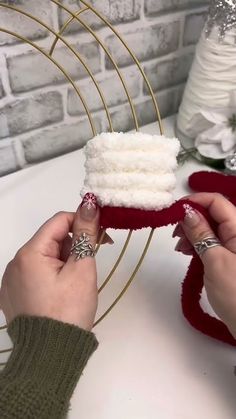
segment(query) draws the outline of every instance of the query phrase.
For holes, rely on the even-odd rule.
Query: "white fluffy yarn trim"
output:
[[[104,190],[108,189],[125,190],[129,191],[129,192],[142,190],[145,189],[149,191],[169,191],[173,190],[176,184],[176,178],[173,173],[169,173],[157,175],[156,174],[134,173],[115,173],[103,174],[91,173],[85,177],[85,186],[91,190],[98,187]]]
[[[136,133],[115,133],[102,133],[98,135],[88,142],[85,148],[85,152],[88,157],[98,157],[104,152],[109,150],[122,152],[130,150],[149,152],[158,151],[165,151],[175,156],[178,154],[180,147],[180,143],[176,138],[170,139],[164,136],[156,135],[151,135],[138,132]]]
[[[110,173],[110,171],[127,173],[136,171],[144,173],[148,172],[148,173],[157,171],[160,173],[167,173],[177,168],[177,161],[175,156],[163,151],[150,153],[145,151],[135,151],[135,159],[134,156],[133,151],[105,151],[101,156],[94,158],[90,158],[86,161],[85,166],[88,173],[96,172],[97,173]]]
[[[144,190],[131,190],[125,191],[112,189],[94,188],[92,190],[88,190],[88,188],[84,187],[80,194],[83,196],[88,192],[92,192],[97,196],[98,202],[100,206],[121,206],[129,208],[135,208],[149,210],[160,210],[164,208],[169,207],[174,201],[172,193],[161,191],[163,192],[157,191],[153,192]]]

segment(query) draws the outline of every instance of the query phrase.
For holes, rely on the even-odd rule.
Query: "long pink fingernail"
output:
[[[179,241],[176,245],[174,250],[178,252],[181,252],[181,245]]]
[[[175,228],[172,235],[173,238],[178,237],[182,237],[184,234],[183,230],[180,224],[178,224]]]
[[[80,214],[83,219],[88,221],[94,219],[96,215],[98,204],[97,206],[97,201],[96,196],[92,193],[86,193],[86,194],[83,199],[80,206]]]
[[[188,204],[184,204],[183,207],[184,207],[185,215],[184,221],[184,225],[190,228],[196,227],[199,223],[201,219],[197,211]]]
[[[179,240],[175,247],[175,251],[180,252],[192,252],[193,250],[193,248],[189,242],[189,245],[185,238],[183,238]]]

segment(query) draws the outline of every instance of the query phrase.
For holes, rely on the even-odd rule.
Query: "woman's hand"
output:
[[[218,224],[217,235],[223,245],[206,250],[201,257],[205,269],[204,282],[209,302],[216,313],[225,323],[234,337],[236,338],[236,208],[225,198],[222,195],[210,193],[198,193],[188,197],[190,200],[199,204],[208,210],[211,216]],[[215,236],[208,223],[202,215],[194,210],[191,210],[186,216],[184,222],[178,225],[174,231],[173,236],[179,236],[180,239],[175,249],[185,254],[192,254],[194,250],[192,246],[197,242],[202,240],[207,237]]]
[[[4,274],[0,294],[0,304],[8,323],[18,316],[23,315],[46,317],[73,324],[90,331],[93,325],[97,307],[97,278],[95,258],[89,257],[75,261],[75,255],[70,254],[72,242],[69,232],[73,232],[73,239],[78,238],[83,231],[89,236],[91,245],[95,246],[99,232],[99,212],[94,195],[90,200],[86,195],[76,214],[67,212],[58,213],[45,223],[32,238],[29,242],[24,245],[17,253],[15,257],[8,265]]]

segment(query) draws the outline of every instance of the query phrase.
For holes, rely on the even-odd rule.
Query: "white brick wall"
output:
[[[20,34],[23,36],[32,40],[36,39],[43,38],[47,35],[47,31],[45,28],[41,27],[33,21],[20,14],[15,13],[13,15],[12,11],[1,7],[0,18],[0,27],[13,31],[20,29]],[[43,20],[46,24],[50,25],[52,23],[52,19],[51,8],[48,7],[48,0],[6,0],[2,2],[15,7],[25,10],[30,14],[34,15],[38,18]],[[3,33],[0,33],[0,45],[15,43],[17,41],[14,37],[7,35]]]
[[[24,140],[23,141],[23,145],[25,153],[26,162],[32,163],[51,158],[79,148],[84,146],[85,142],[91,137],[92,133],[91,128],[86,119],[77,123],[64,124],[54,128],[49,129],[39,132]],[[99,118],[96,118],[94,122],[98,131],[101,130],[101,122]]]
[[[158,0],[160,1],[154,0],[146,0],[145,3],[145,11],[147,16],[153,16],[153,14],[157,14],[162,13],[181,10],[195,7],[204,5],[207,3],[203,0]]]
[[[125,91],[122,87],[122,85],[116,72],[112,72],[111,76],[108,77],[99,81],[99,85],[102,92],[105,98],[107,106],[111,107],[116,106],[123,103],[127,101],[127,97]],[[91,111],[96,111],[102,108],[102,101],[93,82],[89,80],[86,80],[86,84],[81,84],[81,91],[84,96],[87,97],[87,103]],[[126,82],[129,87],[129,93],[133,99],[139,96],[140,90],[141,75],[136,71],[126,72]],[[68,113],[73,116],[86,113],[82,105],[81,101],[78,101],[77,94],[74,89],[70,88],[68,92]]]
[[[193,57],[193,53],[191,52],[188,54],[184,53],[184,54],[168,60],[164,60],[160,62],[152,62],[149,64],[145,65],[144,69],[150,83],[154,91],[156,91],[170,87],[179,84],[184,83],[188,75],[191,65]],[[148,94],[146,83],[143,83],[144,87],[144,94]]]
[[[7,57],[7,64],[8,68],[10,85],[13,93],[19,93],[49,85],[60,83],[64,81],[64,75],[59,69],[44,56],[40,53],[30,52],[23,54],[15,55]],[[78,59],[74,58],[73,53],[65,47],[61,47],[56,50],[54,57],[58,63],[62,65],[74,80],[86,77],[87,74],[84,68],[80,63]],[[89,66],[94,74],[98,73],[101,69],[99,48],[96,42],[86,42],[82,44],[71,44],[71,45],[75,51],[80,53],[80,55]],[[38,72],[34,70],[38,68]]]
[[[82,147],[92,134],[83,104],[62,72],[39,51],[7,34],[0,32],[0,176],[38,162]],[[194,48],[202,28],[207,7],[208,0],[90,0],[90,4],[107,17],[135,53],[142,64],[156,94],[163,118],[177,111],[194,52]],[[108,105],[114,129],[125,131],[135,126],[125,92],[112,64],[94,37],[86,31],[83,25],[75,21],[66,29],[65,40],[88,66],[89,70],[93,73]],[[153,106],[145,84],[133,61],[123,46],[106,26],[90,10],[81,14],[80,18],[95,31],[113,57],[120,68],[135,106],[139,125],[156,120]],[[80,91],[92,114],[97,131],[108,129],[108,122],[98,93],[87,72],[73,53],[60,40],[53,56],[59,65],[63,66]],[[47,54],[55,37],[48,30],[29,18],[13,11],[0,7],[0,26],[29,39]],[[57,32],[69,17],[68,12],[59,9],[52,0],[4,0],[5,5],[13,5],[36,17]],[[62,0],[62,4],[74,12],[79,10],[81,4],[80,0]]]
[[[20,99],[18,99],[3,107],[0,116],[0,138],[17,135],[49,124],[61,121],[63,118],[62,98],[60,92],[50,92],[33,94],[31,97]]]
[[[187,16],[186,18],[184,30],[183,43],[184,47],[189,45],[194,44],[198,41],[199,35],[199,29],[203,27],[205,19],[205,13],[195,13]]]
[[[90,4],[102,14],[109,18],[109,22],[113,24],[117,24],[122,23],[133,21],[140,18],[140,14],[141,10],[142,0],[90,0]],[[89,12],[85,12],[86,22],[93,28],[97,28],[105,25],[104,23],[93,14]],[[75,12],[78,10],[80,1],[70,0],[63,0],[62,3],[71,10]],[[64,10],[59,11],[59,23],[60,27],[63,25],[68,17],[68,13]],[[70,26],[68,32],[70,33],[77,32],[83,30],[82,26],[75,23]]]
[[[171,22],[164,22],[159,24],[130,31],[123,34],[128,45],[131,45],[134,53],[140,61],[144,61],[165,55],[177,50],[179,45],[180,31],[180,20],[175,20]],[[109,50],[117,63],[120,67],[130,65],[132,62],[132,58],[126,51],[126,50],[117,37],[114,35],[106,38],[106,43],[108,46]],[[111,69],[113,67],[107,56],[106,61],[106,69]]]

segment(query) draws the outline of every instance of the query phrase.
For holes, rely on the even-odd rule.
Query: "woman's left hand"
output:
[[[97,307],[97,277],[95,260],[92,256],[76,261],[75,256],[70,254],[72,242],[69,232],[73,232],[73,240],[85,232],[90,239],[90,243],[95,247],[99,233],[99,212],[94,195],[92,201],[84,200],[76,213],[62,212],[55,215],[42,226],[29,242],[24,245],[17,253],[13,260],[9,263],[4,274],[0,294],[0,304],[8,323],[18,316],[22,315],[46,317],[73,324],[90,331],[93,325]]]

